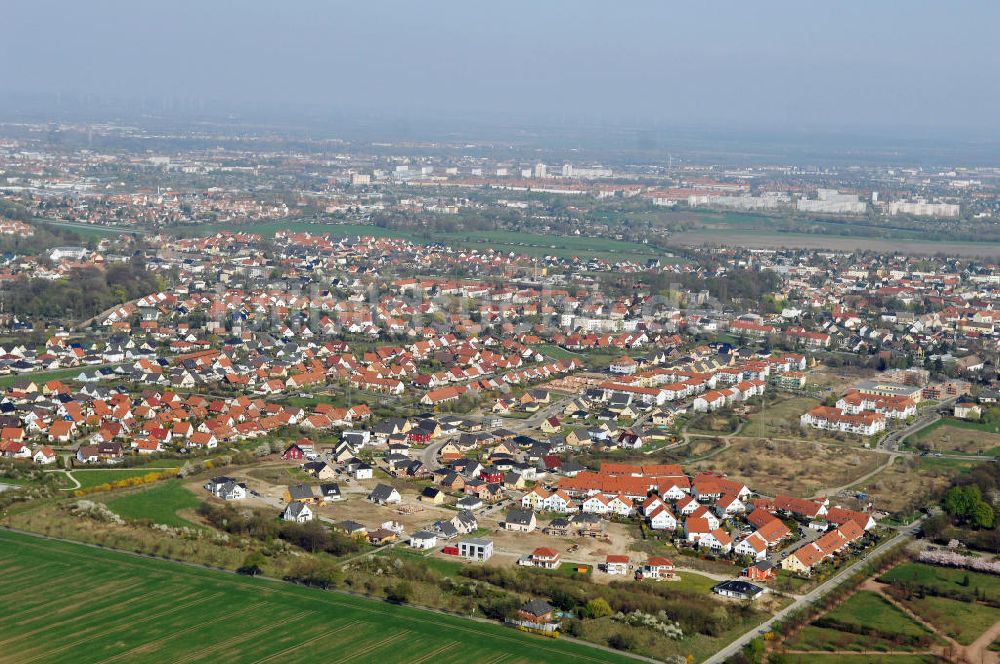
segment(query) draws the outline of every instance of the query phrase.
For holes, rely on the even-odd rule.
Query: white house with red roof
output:
[[[630,560],[627,555],[608,554],[606,558],[605,569],[606,573],[610,575],[627,575],[629,570],[629,564]]]
[[[756,532],[749,535],[738,542],[733,549],[736,554],[750,556],[756,562],[766,558],[768,549],[768,544],[761,535]]]
[[[674,580],[677,578],[675,572],[675,565],[669,558],[654,556],[648,559],[646,563],[637,574],[637,577],[659,581],[664,580]]]
[[[648,516],[650,527],[655,530],[676,530],[678,523],[677,519],[666,505],[661,504],[651,511]]]
[[[702,505],[693,496],[684,496],[675,503],[676,509],[681,516],[689,516]]]

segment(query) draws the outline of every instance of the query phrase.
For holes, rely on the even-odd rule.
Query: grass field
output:
[[[7,600],[0,605],[0,664],[33,664],[45,662],[168,662],[187,664],[198,662],[265,662],[292,661],[412,663],[483,662],[573,664],[577,662],[617,664],[636,660],[568,641],[543,639],[507,629],[501,626],[262,579],[255,579],[8,532],[0,532],[0,595]]]
[[[11,374],[0,377],[0,388],[7,388],[12,386],[16,382],[21,379],[30,379],[39,385],[52,380],[63,380],[63,381],[75,379],[81,372],[89,370],[89,367],[77,367],[45,372],[33,372],[18,374]]]
[[[126,519],[147,519],[155,523],[178,527],[197,526],[191,522],[177,515],[177,510],[197,508],[200,503],[200,499],[184,486],[182,480],[169,480],[115,499],[107,502],[107,508]]]
[[[301,483],[310,484],[318,484],[321,482],[315,477],[307,473],[297,466],[270,465],[262,467],[254,468],[246,473],[251,477],[257,479],[276,485],[289,485]]]
[[[872,651],[909,650],[890,641],[873,636],[855,634],[834,629],[812,625],[806,625],[794,637],[785,643],[785,648],[789,650],[808,651],[828,651],[832,652],[847,651]]]
[[[554,344],[540,344],[531,347],[536,351],[554,360],[573,359],[582,360],[584,355],[570,351]]]
[[[464,565],[459,562],[432,555],[432,552],[422,552],[404,547],[396,547],[391,549],[381,549],[376,555],[401,559],[405,561],[419,561],[428,568],[435,570],[443,574],[457,576]]]
[[[25,378],[31,380],[40,386],[46,382],[53,380],[72,381],[83,372],[92,373],[98,369],[108,367],[115,367],[120,365],[114,364],[102,364],[82,367],[76,367],[53,370],[54,371],[40,371],[0,376],[0,389],[7,388],[11,386],[20,379]]]
[[[72,230],[85,239],[90,238],[102,239],[109,235],[117,235],[134,233],[144,234],[144,228],[131,229],[124,227],[111,227],[92,224],[54,220],[49,220],[33,219],[30,223],[37,223],[42,225]]]
[[[928,445],[932,450],[946,452],[950,451],[971,454],[982,453],[992,455],[1000,453],[1000,423],[986,423],[950,418],[941,418],[907,438],[907,444],[913,445],[919,442]]]
[[[898,512],[923,507],[935,493],[947,487],[955,475],[979,462],[927,457],[911,457],[909,458],[897,458],[894,463],[864,482],[856,484],[850,488],[870,496],[876,507],[891,512]]]
[[[680,246],[693,246],[710,245],[752,248],[792,248],[854,251],[860,249],[883,252],[896,252],[915,255],[933,255],[939,253],[961,256],[1000,256],[1000,243],[994,242],[935,241],[908,239],[890,239],[789,232],[777,230],[756,230],[748,232],[741,229],[712,228],[677,232],[671,235],[671,243]]]
[[[862,590],[856,593],[826,616],[846,624],[872,627],[882,632],[918,636],[929,634],[927,630],[875,592]]]
[[[769,440],[761,443],[756,439],[736,439],[728,449],[705,460],[692,464],[697,471],[711,470],[725,472],[730,478],[742,481],[766,495],[787,494],[801,496],[815,495],[819,490],[849,484],[885,462],[886,455],[818,443]],[[744,426],[741,436],[749,434]]]
[[[873,628],[885,634],[898,634],[917,637],[930,636],[930,632],[876,593],[868,591],[859,591],[824,617],[848,625]],[[915,649],[910,646],[895,643],[878,637],[858,634],[811,624],[806,626],[784,645],[790,650],[818,650],[841,651],[883,650],[906,651]]]
[[[921,598],[915,597],[902,601],[908,608],[962,645],[968,645],[1000,619],[1000,609],[978,604],[931,596]]]
[[[903,563],[885,573],[879,580],[888,583],[907,583],[916,584],[948,593],[958,593],[973,599],[979,593],[981,598],[990,599],[1000,597],[1000,577],[992,575],[957,569],[941,567],[919,563]],[[963,584],[968,578],[968,585]]]
[[[873,664],[877,661],[871,655],[823,654],[812,653],[806,654],[783,653],[781,661],[790,664]],[[914,655],[893,655],[885,660],[894,664],[936,664],[945,662],[945,660],[933,655],[912,654]]]
[[[168,467],[165,465],[161,467],[157,464],[157,468],[142,467],[138,468],[108,469],[78,469],[71,471],[72,476],[81,484],[80,488],[88,488],[99,485],[133,477],[140,477],[148,474],[152,472],[161,472]]]

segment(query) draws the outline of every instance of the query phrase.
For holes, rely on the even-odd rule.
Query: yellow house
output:
[[[419,496],[419,500],[422,502],[426,502],[435,505],[441,505],[444,501],[444,492],[434,487],[425,487]]]
[[[557,417],[550,417],[543,421],[540,427],[541,431],[551,434],[561,431],[561,424]]]
[[[539,511],[544,501],[548,496],[548,492],[540,486],[536,486],[522,497],[521,504],[522,508]]]
[[[524,478],[520,474],[516,474],[516,480],[512,481],[505,479],[504,484],[506,488],[520,489],[524,488],[526,484]]]
[[[822,551],[814,544],[807,544],[786,557],[781,563],[782,569],[796,573],[805,575],[809,575],[813,566],[822,560],[824,556]]]

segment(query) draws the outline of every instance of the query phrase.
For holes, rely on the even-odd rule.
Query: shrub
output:
[[[631,634],[624,632],[620,632],[610,636],[607,641],[609,647],[619,650],[627,651],[633,649],[636,644],[636,640]]]

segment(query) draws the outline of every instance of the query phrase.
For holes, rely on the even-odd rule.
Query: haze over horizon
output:
[[[200,109],[241,114],[288,115],[371,112],[390,117],[534,118],[549,121],[705,126],[785,130],[886,131],[941,135],[955,133],[988,140],[1000,126],[1000,89],[990,83],[1000,65],[1000,53],[991,34],[1000,14],[996,4],[912,2],[905,5],[851,1],[827,4],[719,2],[706,7],[637,1],[614,6],[592,2],[418,3],[367,3],[175,2],[165,6],[120,1],[16,0],[5,5],[7,30],[0,51],[7,68],[0,85],[6,108],[16,108],[26,99],[46,103],[66,97],[100,105],[122,101],[164,109]]]

